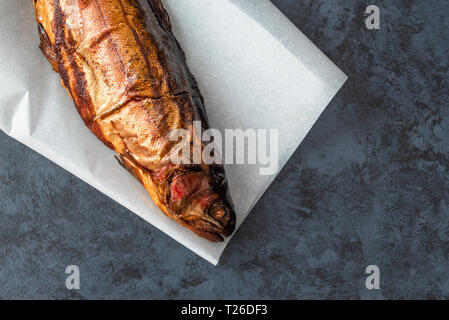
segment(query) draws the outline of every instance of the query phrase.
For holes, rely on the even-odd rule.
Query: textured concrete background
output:
[[[307,138],[238,232],[224,254],[219,267],[214,267],[75,177],[1,133],[0,139],[0,298],[164,298],[168,299],[229,298],[449,298],[449,100],[448,70],[449,34],[449,1],[412,0],[382,1],[338,0],[274,0],[275,4],[316,44],[349,75],[350,79],[319,120]],[[364,10],[369,3],[381,6],[382,20],[381,31],[368,31],[364,26]],[[381,268],[381,291],[369,291],[364,287],[365,267],[374,263]],[[77,264],[81,270],[81,290],[71,292],[65,288],[65,266]]]

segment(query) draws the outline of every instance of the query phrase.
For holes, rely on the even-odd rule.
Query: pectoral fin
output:
[[[44,55],[50,63],[51,64],[54,71],[58,72],[58,67],[56,51],[48,36],[48,35],[41,23],[38,24],[38,28],[40,39],[40,46],[39,46]]]
[[[160,200],[161,198],[160,194],[158,193],[158,189],[152,180],[147,171],[139,166],[126,155],[120,155],[120,158],[116,157],[116,158],[120,165],[133,175],[145,188],[152,198],[156,204],[165,214],[171,218],[174,218],[170,214],[165,204]]]

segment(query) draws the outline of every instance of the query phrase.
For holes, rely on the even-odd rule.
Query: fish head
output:
[[[232,203],[230,199],[226,180],[223,168],[215,165],[197,168],[193,171],[183,171],[173,177],[169,186],[169,191],[170,195],[169,202],[169,211],[174,212],[175,219],[195,233],[200,236],[214,242],[220,242],[231,235],[235,229],[236,217]]]

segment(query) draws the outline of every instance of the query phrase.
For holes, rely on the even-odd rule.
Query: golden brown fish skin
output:
[[[121,165],[132,173],[145,187],[155,202],[166,215],[210,241],[221,241],[232,233],[235,227],[235,215],[229,196],[224,170],[220,165],[175,165],[170,162],[170,155],[177,142],[170,140],[170,133],[177,129],[192,130],[194,121],[201,121],[204,130],[209,128],[203,100],[195,80],[188,69],[185,56],[173,34],[169,18],[160,0],[33,0],[35,8],[42,50],[55,71],[59,72],[64,86],[72,98],[84,122],[95,135],[109,147],[119,153]]]

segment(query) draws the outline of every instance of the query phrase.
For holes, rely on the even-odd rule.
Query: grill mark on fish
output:
[[[125,22],[126,26],[130,29],[133,35],[135,41],[138,47],[147,67],[148,77],[149,75],[150,80],[153,76],[151,71],[152,67],[149,61],[148,56],[148,49],[144,45],[138,34],[131,24],[127,16],[127,13],[122,1],[123,0],[118,0],[119,5],[120,5]],[[160,55],[161,50],[157,49],[155,52],[157,57],[157,61],[159,65],[158,72],[158,79],[162,78],[161,87],[158,87],[158,98],[163,96],[162,92],[163,90],[162,86],[166,83],[169,91],[169,82],[167,78],[166,72],[162,71],[166,68],[166,62],[163,58],[161,54]],[[152,47],[158,48],[157,43],[150,38]],[[160,121],[165,123],[161,124],[165,126],[167,125],[165,116]]]
[[[62,11],[59,0],[53,0],[53,4],[55,8],[53,27],[53,31],[55,36],[55,49],[56,61],[58,65],[59,72],[63,82],[69,93],[76,102],[76,98],[74,95],[69,82],[69,78],[68,73],[63,66],[63,59],[62,52],[61,48],[63,43],[65,43],[65,37],[64,33],[66,28],[64,27],[65,23]]]
[[[151,1],[153,0],[147,0],[147,3],[150,7],[155,17],[158,24],[165,33],[166,36],[172,41],[172,34],[170,22],[165,22],[167,25],[167,27],[163,27],[164,23],[161,19],[164,19],[163,15],[159,13],[162,9],[162,5],[159,0]],[[167,61],[164,55],[161,54],[161,50],[156,50],[156,54],[158,59],[158,62],[162,68],[167,69]],[[167,85],[167,91],[170,91],[170,83],[168,78],[164,71],[163,71],[158,75],[163,77],[163,81],[162,83]],[[151,43],[154,48],[160,49],[156,41],[152,37],[148,37],[148,39]],[[134,3],[141,13],[144,11],[139,0]],[[145,25],[145,27],[147,22],[145,18],[146,17],[142,17]],[[158,2],[158,7],[154,7],[154,2]],[[168,19],[168,15],[164,17]]]
[[[122,10],[122,12],[125,22],[126,26],[129,28],[132,33],[137,45],[139,48],[140,52],[142,55],[147,67],[147,71],[150,78],[152,77],[151,70],[151,65],[148,59],[148,53],[145,47],[136,31],[132,26],[128,20],[126,10],[122,2],[122,0],[118,0],[118,2]]]
[[[147,67],[147,71],[150,78],[152,78],[151,71],[151,66],[149,63],[148,58],[145,54],[145,49],[144,51],[143,45],[138,37],[136,39],[136,34],[135,30],[131,27],[126,15],[125,9],[121,0],[118,0],[126,23],[133,33],[136,42],[140,48],[142,54],[145,60]],[[122,72],[126,75],[128,75],[127,68],[124,62],[123,58],[119,52],[116,41],[114,40],[112,31],[107,38],[110,42],[119,61],[122,68]],[[97,114],[93,120],[95,123],[99,120],[114,114],[129,104],[130,100],[118,106],[114,107],[110,110],[98,115]],[[97,0],[93,0],[94,3],[101,18],[104,27],[107,28],[106,19]],[[161,94],[159,86],[158,89],[158,95]],[[128,87],[132,84],[129,82],[126,87]]]
[[[152,67],[148,59],[148,52],[136,31],[132,26],[127,17],[127,13],[122,1],[118,0],[126,26],[131,30],[134,39],[145,62],[148,75],[150,79],[154,77],[151,72]],[[114,114],[118,111],[129,104],[130,100],[124,103],[114,107],[112,109],[95,116],[94,121],[106,118]],[[155,50],[155,51],[160,68],[158,68],[158,77],[163,79],[162,83],[168,83],[165,72],[161,72],[163,58],[160,53],[160,50]],[[120,54],[111,32],[109,39],[118,57],[123,70],[124,74],[128,75],[127,69]],[[106,20],[97,1],[98,0],[93,0],[97,8],[102,20],[104,26],[107,27]],[[162,89],[160,86],[152,87],[157,90],[157,97],[153,98],[155,100],[163,98]],[[158,48],[158,45],[150,38],[152,47]],[[161,121],[165,122],[166,118],[162,118]],[[180,109],[180,115],[182,112]],[[163,125],[167,125],[166,123]]]
[[[97,37],[97,38],[92,41],[88,47],[88,49],[93,49],[102,43],[103,41],[108,40],[112,33],[117,31],[117,28],[109,28],[109,29],[102,31]]]
[[[117,45],[113,39],[112,34],[112,32],[109,38],[108,36],[108,39],[110,42],[116,55],[119,62],[122,67],[123,72],[125,72],[125,65],[123,61],[123,57],[121,56],[117,47]],[[99,5],[97,0],[92,0],[96,7],[101,19],[102,23],[105,28],[107,28],[106,20],[101,9],[100,5]]]
[[[56,51],[59,67],[58,69],[62,71],[62,78],[67,88],[75,101],[80,112],[87,125],[90,126],[92,119],[92,103],[89,95],[87,89],[84,72],[79,68],[74,58],[71,54],[66,54],[66,59],[73,71],[75,83],[72,85],[70,82],[70,78],[68,73],[64,67],[63,49],[70,51],[67,43],[72,43],[72,39],[66,38],[65,17],[60,4],[60,0],[54,0],[55,12],[54,31],[56,42]],[[70,35],[70,32],[66,33]]]
[[[103,112],[95,117],[93,121],[101,120],[105,120],[109,117],[115,114],[132,102],[139,101],[148,100],[146,101],[153,102],[158,101],[164,99],[172,99],[177,97],[189,95],[191,93],[187,92],[183,92],[172,95],[165,95],[158,97],[147,97],[137,96],[129,98],[128,100],[114,107],[109,110]]]
[[[64,67],[64,63],[63,50],[73,52],[73,50],[69,50],[67,43],[74,45],[75,42],[69,30],[67,33],[67,40],[66,38],[65,17],[60,4],[60,0],[53,0],[55,11],[53,27],[53,32],[55,36],[55,50],[58,66],[58,70],[64,83],[76,106],[82,118],[86,125],[103,143],[112,148],[114,148],[104,134],[100,126],[93,122],[94,113],[92,101],[87,90],[87,85],[84,72],[81,69],[76,62],[75,57],[71,54],[66,54],[66,58],[72,69],[73,70],[75,83],[71,85],[68,71]]]

